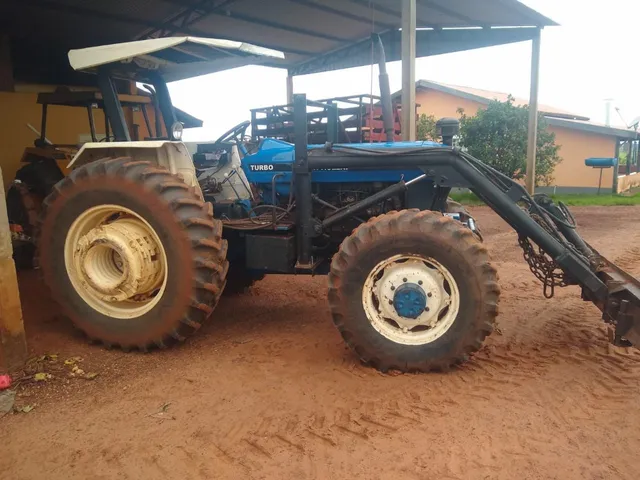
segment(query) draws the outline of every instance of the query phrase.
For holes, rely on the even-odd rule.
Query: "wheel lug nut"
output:
[[[425,307],[425,311],[428,312],[430,311],[429,307]]]
[[[427,295],[428,297],[432,297],[432,293],[430,291]]]
[[[423,281],[421,280],[419,280],[418,283],[418,285],[423,285]]]
[[[403,282],[407,282],[407,278],[403,278]]]
[[[393,300],[389,299],[388,303],[391,305],[393,305]]]
[[[394,291],[396,287],[395,286],[391,286],[391,290]]]

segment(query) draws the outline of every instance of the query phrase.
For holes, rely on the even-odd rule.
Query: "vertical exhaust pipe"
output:
[[[387,142],[394,142],[394,121],[392,107],[392,103],[389,79],[386,67],[386,57],[382,40],[378,34],[372,34],[372,40],[375,44],[377,53],[379,68],[379,82],[383,120],[383,123]]]

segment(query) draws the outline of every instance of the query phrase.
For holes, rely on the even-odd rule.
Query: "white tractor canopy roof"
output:
[[[284,59],[284,54],[278,51],[241,42],[219,39],[188,36],[182,37],[170,37],[144,40],[70,50],[68,56],[71,67],[77,71],[93,72],[99,67],[110,65],[110,73],[117,77],[133,80],[144,81],[146,73],[155,72],[159,74],[168,82],[179,80],[247,65],[256,64],[275,59]]]

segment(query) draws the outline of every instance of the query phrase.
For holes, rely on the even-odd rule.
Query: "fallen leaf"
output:
[[[83,377],[89,380],[95,379],[99,374],[95,372],[89,372]]]
[[[79,362],[83,362],[83,358],[78,356],[73,356],[75,357],[71,357],[65,360],[65,365],[73,365]]]
[[[52,378],[52,375],[47,373],[41,372],[34,374],[33,379],[36,381],[46,381]]]
[[[28,413],[32,411],[35,407],[35,405],[26,405],[18,409],[18,411],[24,413]]]
[[[5,390],[0,393],[0,418],[6,414],[13,411],[16,394],[15,390]]]
[[[148,417],[151,417],[161,419],[170,419],[175,420],[175,416],[168,414],[168,409],[171,404],[171,402],[167,402],[162,405],[161,406],[159,411],[148,415]]]

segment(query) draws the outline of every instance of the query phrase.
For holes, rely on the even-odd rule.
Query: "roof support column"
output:
[[[616,138],[615,150],[614,156],[616,160],[615,164],[613,168],[613,178],[612,193],[617,195],[618,191],[618,185],[619,167],[619,163],[620,149],[621,139]]]
[[[287,104],[292,106],[293,102],[293,76],[289,72],[286,78],[286,84]]]
[[[416,93],[415,72],[416,50],[416,0],[402,0],[402,42],[401,46],[402,56],[402,125],[401,127],[403,140],[410,141],[414,141],[416,137]]]
[[[526,172],[526,189],[530,194],[534,194],[535,186],[536,154],[538,122],[538,103],[539,81],[540,50],[541,38],[541,30],[537,29],[532,40],[531,74],[530,87],[529,110],[528,137],[527,153]]]

